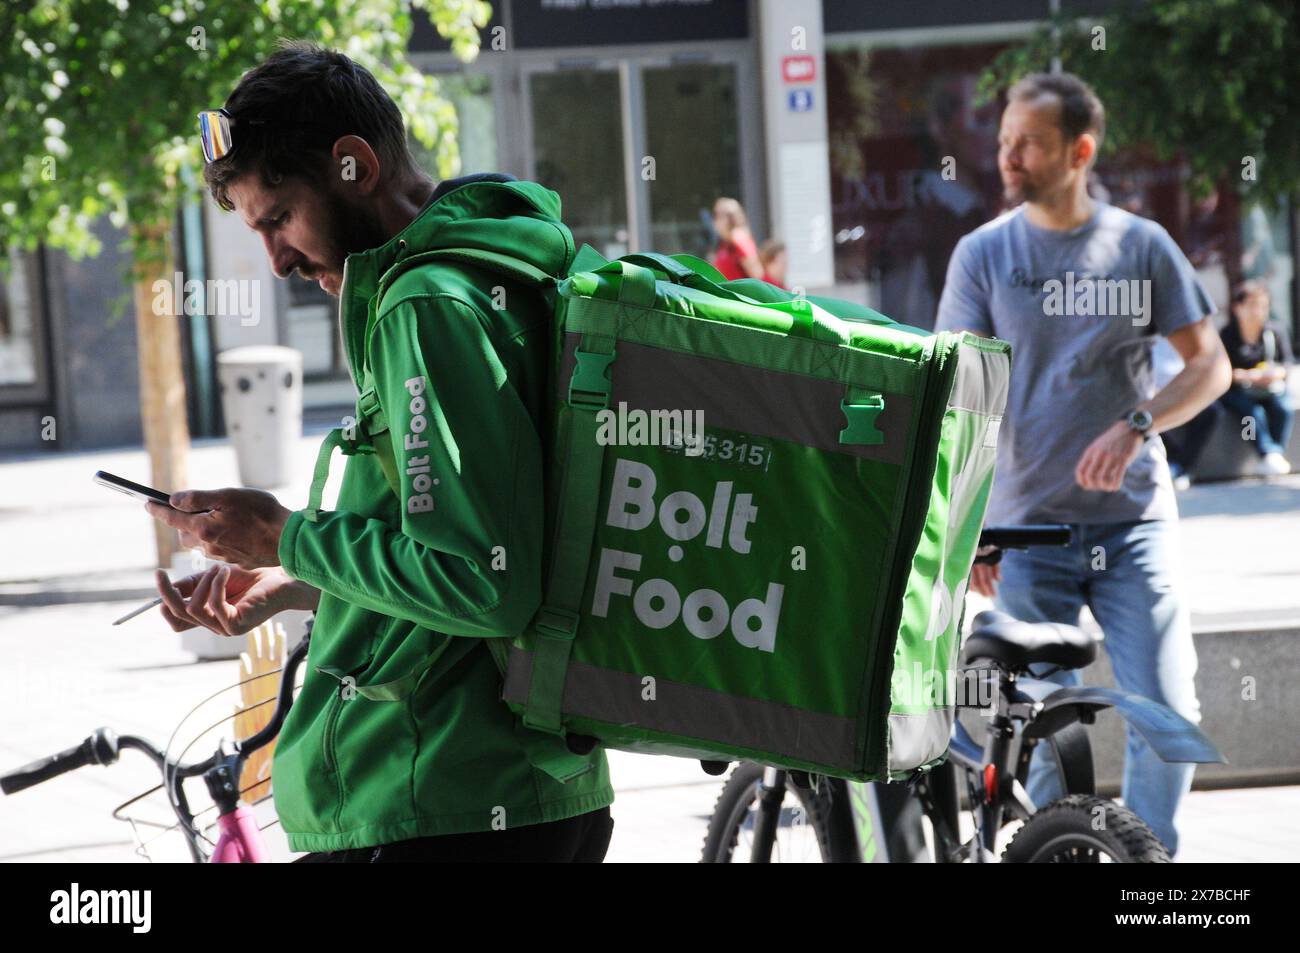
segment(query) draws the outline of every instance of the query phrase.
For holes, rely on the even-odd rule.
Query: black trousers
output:
[[[378,846],[319,853],[310,853],[296,859],[294,863],[508,863],[512,862],[599,863],[604,859],[612,836],[613,822],[609,807],[559,821],[502,830],[416,838]]]

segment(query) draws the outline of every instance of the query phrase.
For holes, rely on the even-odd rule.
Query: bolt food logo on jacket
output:
[[[405,475],[413,477],[411,485],[413,491],[408,497],[406,505],[408,514],[428,512],[434,509],[433,497],[428,491],[440,482],[430,474],[430,456],[427,452],[421,455],[414,452],[428,448],[428,441],[419,436],[427,429],[428,422],[423,412],[427,409],[427,401],[423,395],[426,388],[426,378],[421,376],[404,381],[404,385],[411,397],[408,409],[410,413],[409,432],[404,435],[403,448],[410,455],[405,458]]]
[[[635,584],[630,574],[640,571],[642,555],[602,546],[590,614],[606,618],[612,598],[630,598],[636,619],[648,628],[664,629],[680,619],[691,636],[704,640],[713,639],[729,628],[734,639],[743,646],[774,653],[784,586],[768,582],[765,598],[746,598],[732,608],[723,593],[703,587],[684,596],[671,581],[656,577]],[[710,505],[687,489],[669,493],[656,505],[657,476],[647,464],[620,458],[616,462],[606,521],[607,526],[634,531],[649,530],[655,523],[671,543],[667,555],[674,564],[682,559],[685,551],[679,544],[704,535],[705,546],[720,550],[725,547],[743,556],[750,553],[749,529],[756,521],[759,513],[750,493],[734,493],[733,481],[716,482]]]

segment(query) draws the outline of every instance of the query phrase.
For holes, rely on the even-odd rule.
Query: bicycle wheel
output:
[[[786,789],[770,861],[787,863],[852,862],[859,860],[844,786],[825,781],[817,792],[796,787],[787,776]],[[724,785],[710,818],[701,861],[707,863],[751,862],[759,789],[764,769],[762,765],[744,762],[735,768]],[[837,786],[841,796],[837,798],[834,793]]]
[[[1072,795],[1053,802],[1032,815],[1003,851],[1003,862],[1024,863],[1171,863],[1171,858],[1153,831],[1132,811],[1109,800],[1089,795]]]

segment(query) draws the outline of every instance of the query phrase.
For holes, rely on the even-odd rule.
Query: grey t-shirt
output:
[[[1089,444],[1109,426],[1154,394],[1151,349],[1156,339],[1212,314],[1215,308],[1184,255],[1161,225],[1103,203],[1096,203],[1095,214],[1087,224],[1066,232],[1044,229],[1028,222],[1021,205],[962,238],[951,256],[935,330],[967,329],[1010,342],[1012,362],[1008,404],[999,436],[996,476],[986,524],[1037,522],[1106,523],[1177,518],[1177,507],[1161,440],[1147,439],[1117,492],[1087,491],[1075,483],[1075,467]]]

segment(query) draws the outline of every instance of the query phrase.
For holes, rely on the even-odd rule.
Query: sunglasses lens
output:
[[[210,163],[219,160],[230,151],[231,143],[229,120],[220,111],[210,110],[200,113],[198,117],[205,160]]]

